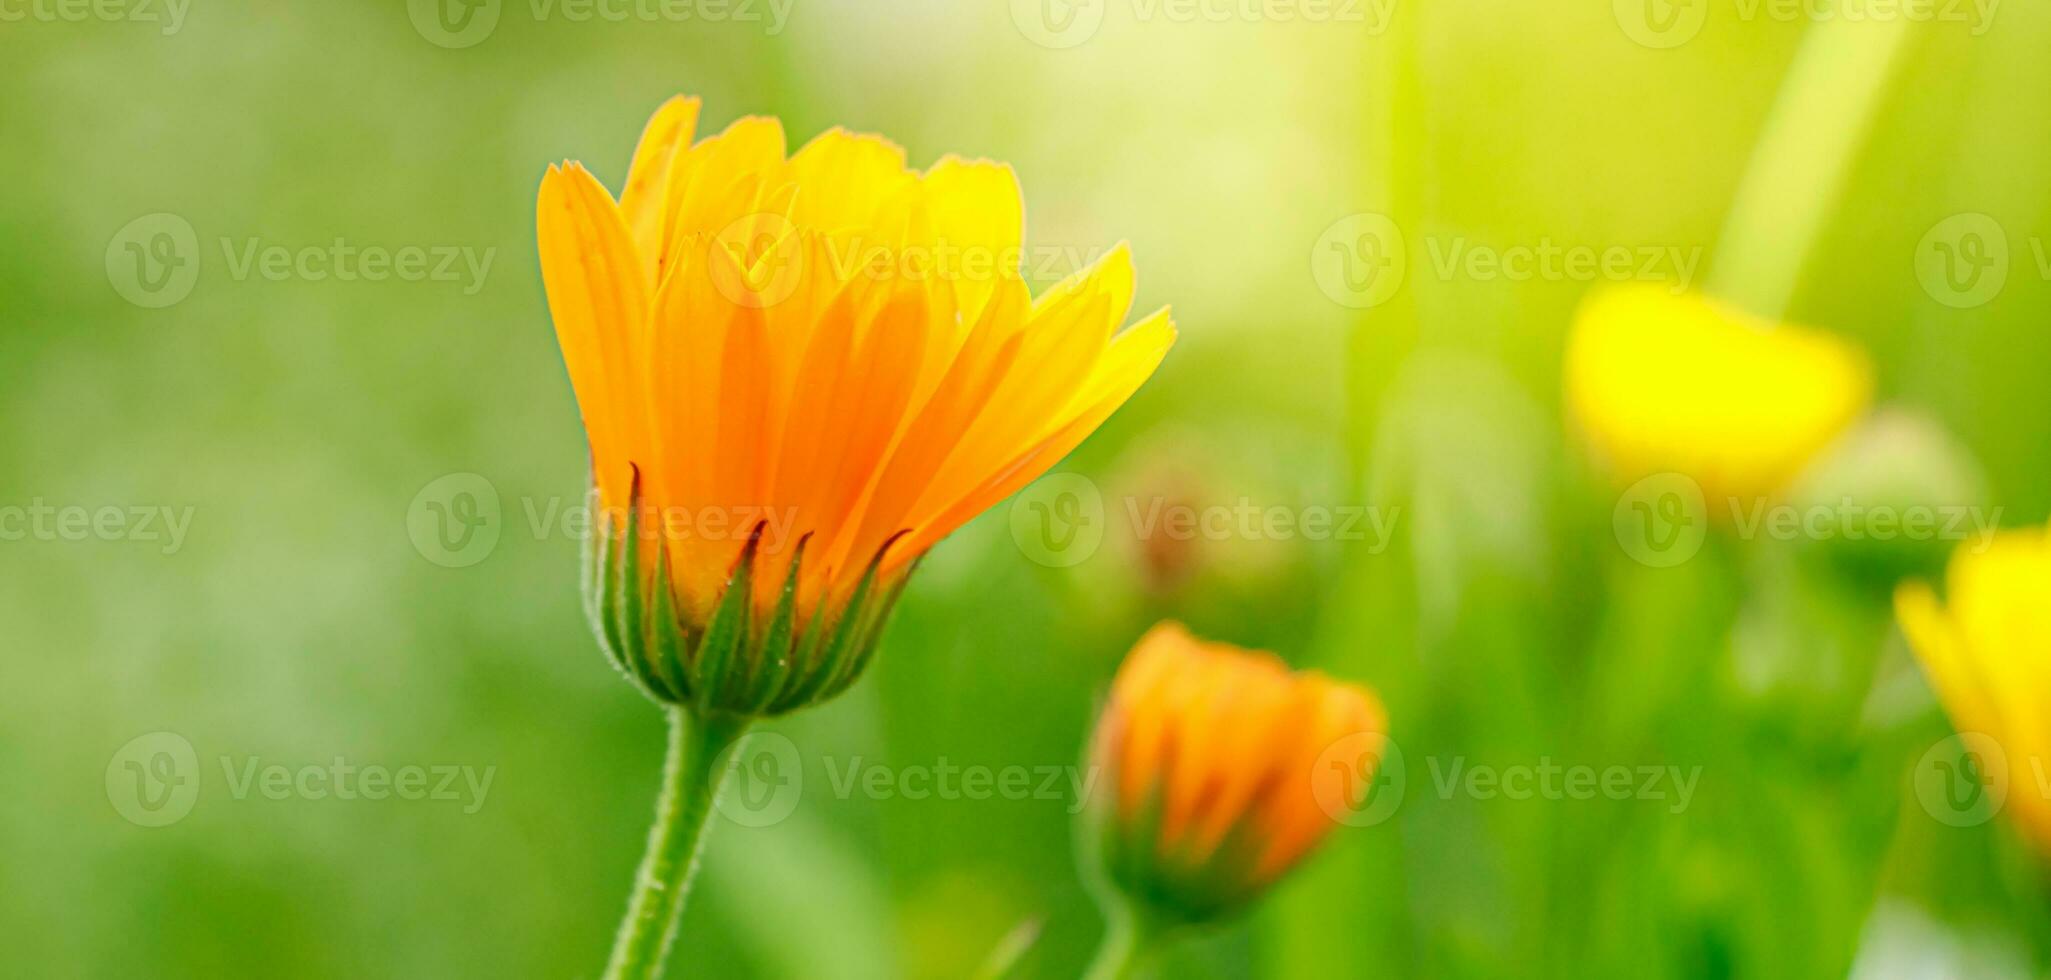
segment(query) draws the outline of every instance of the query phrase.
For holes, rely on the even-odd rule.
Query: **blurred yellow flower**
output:
[[[661,107],[646,126],[618,202],[578,163],[550,166],[539,192],[538,239],[549,306],[586,428],[599,512],[587,605],[614,661],[660,700],[745,715],[775,713],[828,697],[854,679],[912,562],[948,533],[1041,474],[1090,434],[1150,376],[1176,335],[1165,308],[1114,337],[1134,298],[1134,270],[1124,246],[1034,299],[1021,278],[1022,196],[1007,165],[947,157],[924,173],[907,169],[903,150],[880,137],[831,129],[789,156],[778,120],[751,116],[694,143],[700,102],[680,96]]]
[[[1644,282],[1593,291],[1577,315],[1566,347],[1564,388],[1568,411],[1600,462],[1624,485],[1670,471],[1688,476],[1701,486],[1714,514],[1724,512],[1726,499],[1751,500],[1775,495],[1864,411],[1873,390],[1870,365],[1863,353],[1848,341],[1814,329],[1767,321],[1699,294],[1676,295],[1665,285]]]
[[[1379,700],[1364,687],[1337,682],[1315,672],[1292,673],[1275,655],[1197,639],[1178,623],[1162,623],[1141,639],[1120,670],[1094,736],[1093,761],[1098,778],[1092,806],[1102,858],[1112,883],[1151,915],[1175,922],[1198,922],[1221,916],[1245,904],[1297,863],[1361,800],[1385,744],[1386,718]]]
[[[1956,549],[1946,574],[1946,598],[1942,603],[1928,583],[1908,582],[1896,589],[1895,608],[1901,625],[1957,731],[1992,738],[2006,769],[1978,774],[1999,789],[2039,849],[2051,855],[2051,797],[2040,791],[2038,767],[2051,765],[2051,529],[2005,531],[1984,545],[1969,544]]]

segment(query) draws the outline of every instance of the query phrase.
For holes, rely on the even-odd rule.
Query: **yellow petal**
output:
[[[745,213],[761,185],[772,183],[782,165],[785,145],[781,122],[767,117],[742,117],[719,134],[702,141],[676,157],[672,165],[664,204],[663,247],[656,264],[657,282],[670,271],[674,254],[687,236],[716,234],[729,222]]]
[[[1993,737],[2007,756],[2008,802],[2041,849],[2051,853],[2051,801],[2038,792],[2042,767],[2051,765],[2051,622],[2051,531],[2004,531],[1989,542],[1964,544],[1955,551],[1947,575],[1948,609],[1927,585],[1907,582],[1896,591],[1896,616],[1955,727],[1961,732]]]
[[[971,161],[949,155],[928,171],[923,177],[924,205],[931,242],[945,250],[938,263],[945,276],[957,286],[957,302],[967,320],[974,321],[999,281],[1019,279],[1023,230],[1023,200],[1016,174],[1008,165],[983,160]]]
[[[700,109],[700,100],[694,97],[676,96],[664,103],[650,119],[637,146],[620,199],[622,209],[641,255],[648,260],[652,279],[655,258],[662,244],[665,206],[673,160],[691,146]]]
[[[904,149],[878,136],[852,133],[837,127],[819,135],[790,158],[787,177],[804,188],[793,219],[804,226],[830,235],[866,232],[880,209],[914,182],[915,176],[906,166]]]
[[[1661,472],[1679,472],[1698,480],[1713,503],[1729,496],[1748,499],[1775,494],[1864,410],[1872,390],[1871,368],[1860,350],[1834,336],[1803,327],[1769,323],[1698,295],[1677,295],[1659,284],[1632,284],[1593,291],[1575,320],[1565,356],[1565,391],[1569,410],[1598,457],[1626,484]]]

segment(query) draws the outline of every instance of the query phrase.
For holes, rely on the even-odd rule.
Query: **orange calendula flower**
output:
[[[2005,800],[2039,850],[2051,855],[2051,798],[2037,791],[2039,766],[2051,765],[2051,529],[2004,531],[1987,542],[1963,545],[1955,551],[1947,571],[1945,602],[1925,582],[1905,582],[1894,597],[1897,617],[1956,730],[1969,736],[1965,746],[1975,757],[1966,774],[1979,778]]]
[[[924,172],[907,169],[903,150],[880,137],[829,130],[790,155],[776,119],[743,117],[717,135],[695,140],[699,100],[674,98],[650,119],[617,200],[579,163],[550,167],[539,193],[538,240],[549,306],[588,435],[598,511],[586,605],[614,662],[660,701],[746,717],[778,713],[829,697],[855,679],[913,562],[946,534],[1040,475],[1089,435],[1149,377],[1176,336],[1166,309],[1119,333],[1134,296],[1134,269],[1123,245],[1035,299],[1021,278],[1022,200],[1013,170],[1002,164],[948,157]]]
[[[1565,394],[1569,412],[1603,464],[1625,485],[1669,471],[1690,477],[1701,486],[1713,513],[1725,513],[1724,501],[1774,496],[1863,413],[1872,392],[1871,369],[1862,351],[1836,336],[1805,327],[1774,323],[1699,294],[1676,295],[1662,284],[1642,283],[1597,290],[1589,296],[1576,318],[1565,352]]]
[[[1371,691],[1312,672],[1292,672],[1275,655],[1197,639],[1177,623],[1159,624],[1141,639],[1119,672],[1095,734],[1091,756],[1099,778],[1093,803],[1102,860],[1113,884],[1154,918],[1184,923],[1211,920],[1244,905],[1303,858],[1361,799],[1385,745],[1386,713]]]

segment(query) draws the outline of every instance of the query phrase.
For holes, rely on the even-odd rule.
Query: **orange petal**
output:
[[[1074,415],[950,506],[920,523],[885,565],[890,569],[917,555],[951,531],[1046,472],[1091,434],[1151,376],[1174,341],[1175,329],[1166,308],[1118,337],[1091,377],[1071,404]]]
[[[644,391],[636,368],[642,358],[649,301],[639,259],[618,209],[596,179],[578,164],[551,169],[544,178],[538,203],[537,234],[544,282],[553,321],[592,444],[594,470],[603,501],[612,506],[626,503],[628,463],[648,450]]]
[[[641,255],[648,259],[652,278],[654,259],[662,243],[665,206],[673,160],[690,147],[702,103],[695,97],[676,96],[667,101],[650,117],[638,144],[619,200]]]

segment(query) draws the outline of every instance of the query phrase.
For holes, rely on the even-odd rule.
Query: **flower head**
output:
[[[1983,470],[1969,449],[1952,433],[1927,414],[1896,407],[1883,407],[1870,414],[1820,457],[1787,492],[1788,501],[1801,513],[1838,510],[1851,520],[1848,503],[1863,507],[1862,522],[1813,542],[1839,571],[1886,594],[1905,578],[1941,575],[1953,548],[1948,540],[1957,535],[1913,529],[1918,520],[1938,520],[1948,513],[1972,516],[1972,533],[1965,539],[1968,546],[1983,546],[1994,530],[1984,522],[1998,521],[2003,508],[1978,505],[1987,496]]]
[[[1946,575],[1946,600],[1942,603],[1927,583],[1907,582],[1896,591],[1896,616],[1957,731],[1990,738],[1999,751],[1994,769],[1978,775],[2001,788],[2037,786],[2035,768],[2051,758],[2051,623],[2051,529],[2005,531],[1982,545],[1964,544],[1954,554]],[[2051,855],[2051,798],[2036,792],[2014,792],[2006,799],[2039,849]]]
[[[1134,295],[1134,271],[1123,246],[1035,299],[1021,277],[1022,201],[1014,173],[1006,165],[948,157],[923,173],[907,169],[903,150],[879,137],[831,129],[788,156],[777,120],[750,116],[695,142],[698,100],[675,98],[649,120],[617,201],[578,163],[550,167],[539,191],[538,240],[551,313],[587,433],[599,513],[587,605],[612,658],[657,699],[739,714],[772,714],[829,697],[855,678],[912,563],[943,536],[1044,472],[1091,433],[1149,377],[1175,337],[1165,309],[1119,334]]]
[[[1184,923],[1211,919],[1243,906],[1303,858],[1359,799],[1383,748],[1387,719],[1371,691],[1311,672],[1293,673],[1274,655],[1200,640],[1173,622],[1159,625],[1143,637],[1120,669],[1093,740],[1092,760],[1100,775],[1093,805],[1097,842],[1112,884],[1156,915]]]
[[[1663,286],[1647,283],[1603,289],[1590,295],[1575,320],[1565,355],[1565,393],[1569,411],[1598,457],[1625,485],[1666,471],[1683,474],[1700,484],[1712,505],[1731,498],[1758,499],[1775,495],[1863,412],[1872,391],[1871,369],[1862,352],[1842,339],[1810,328],[1769,322],[1699,294],[1676,295]]]

